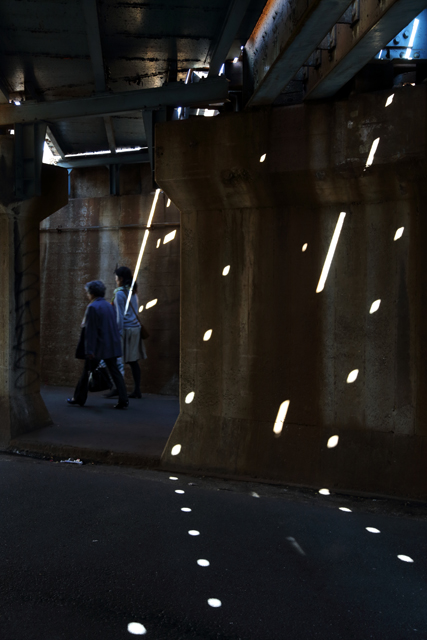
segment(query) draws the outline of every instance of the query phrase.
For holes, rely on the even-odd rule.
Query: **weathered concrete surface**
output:
[[[42,253],[42,376],[44,385],[74,386],[81,372],[81,363],[75,359],[75,349],[80,331],[80,325],[87,303],[83,285],[90,280],[102,279],[107,287],[107,299],[111,297],[115,287],[114,272],[117,265],[125,265],[134,270],[154,196],[149,164],[122,166],[120,174],[120,196],[109,196],[109,168],[101,167],[73,170],[71,174],[70,197],[68,205],[43,222],[40,229]],[[146,305],[150,300],[158,299],[157,304],[142,313],[141,317],[151,335],[146,344],[148,359],[141,362],[142,391],[152,393],[177,394],[179,361],[179,212],[173,204],[166,208],[167,196],[160,194],[138,279],[140,304]],[[164,237],[173,231],[177,234],[171,242],[163,244]],[[127,375],[128,387],[133,388],[129,369]],[[160,239],[161,245],[155,248]]]
[[[282,108],[157,126],[157,180],[181,210],[182,235],[181,326],[181,413],[162,458],[167,468],[199,469],[205,472],[249,476],[316,486],[422,497],[427,496],[427,436],[426,358],[427,354],[426,307],[426,87],[406,87],[397,91],[391,106],[384,108],[387,95],[382,93],[354,97],[347,102]],[[315,291],[340,211],[347,214],[324,292]],[[273,427],[280,404],[291,400],[282,435],[275,437]],[[381,137],[373,166],[364,170],[373,139]],[[326,443],[331,435],[339,435],[339,446],[329,449]],[[350,370],[359,369],[358,379],[350,385],[346,381]],[[381,298],[380,310],[370,315],[371,303]],[[171,447],[181,443],[181,454],[172,457]],[[404,227],[402,239],[392,241],[397,228]],[[196,393],[191,405],[183,402],[189,392]],[[212,328],[212,338],[204,343],[203,334]],[[221,275],[225,265],[232,266],[228,276]]]
[[[0,194],[0,255],[2,276],[0,294],[1,321],[0,328],[0,446],[4,446],[14,437],[50,423],[50,418],[40,394],[40,270],[39,225],[41,220],[67,203],[67,171],[43,164],[42,173],[42,195],[22,202],[15,202],[13,193],[14,183],[14,141],[8,136],[0,136],[1,183]]]

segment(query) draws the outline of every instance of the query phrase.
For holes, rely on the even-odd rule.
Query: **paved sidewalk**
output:
[[[73,389],[66,387],[43,387],[42,396],[54,422],[53,426],[31,432],[13,440],[9,449],[27,450],[31,452],[51,455],[79,457],[101,462],[133,464],[152,467],[157,465],[164,447],[179,413],[179,402],[177,397],[144,394],[142,400],[131,399],[128,410],[114,410],[113,406],[118,399],[106,400],[101,393],[90,394],[85,407],[69,406],[65,400],[73,395]]]

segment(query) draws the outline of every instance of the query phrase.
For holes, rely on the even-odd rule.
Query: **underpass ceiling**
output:
[[[184,79],[189,68],[206,68],[209,64],[210,47],[219,34],[229,6],[229,0],[184,0],[177,2],[172,0],[140,2],[122,2],[115,0],[98,0],[98,16],[107,91],[115,93],[162,86],[165,82]],[[12,98],[42,101],[58,100],[91,96],[95,91],[94,75],[89,50],[85,18],[81,3],[77,0],[3,0],[0,5],[0,77]],[[103,119],[54,122],[51,129],[66,154],[109,149]],[[145,146],[145,135],[141,115],[135,112],[113,118],[117,146]],[[231,51],[231,56],[247,41],[265,5],[265,0],[251,0]]]

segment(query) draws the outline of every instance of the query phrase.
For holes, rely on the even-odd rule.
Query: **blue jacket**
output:
[[[136,327],[140,327],[140,324],[134,312],[138,313],[138,299],[136,294],[133,294],[131,298],[131,303],[134,309],[129,305],[126,316],[124,312],[128,296],[129,290],[118,290],[115,296],[114,303],[117,313],[116,315],[119,332],[122,336],[123,328]]]
[[[104,359],[122,356],[121,341],[117,325],[115,310],[112,305],[103,298],[96,298],[89,306],[87,310],[85,326],[85,351],[86,355],[92,354],[97,358]]]

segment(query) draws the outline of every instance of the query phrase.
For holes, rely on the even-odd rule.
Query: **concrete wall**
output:
[[[74,356],[82,319],[87,302],[83,286],[88,280],[102,279],[107,287],[106,297],[110,298],[115,287],[113,272],[117,265],[135,266],[154,196],[149,165],[123,165],[120,174],[120,196],[109,196],[109,170],[105,167],[73,170],[70,175],[70,195],[69,204],[41,224],[42,321],[41,330],[42,358],[42,380],[45,385],[75,385],[82,365]],[[173,203],[167,208],[167,197],[162,193],[158,201],[138,280],[140,305],[157,298],[157,305],[142,312],[141,317],[150,334],[146,344],[149,359],[141,362],[143,392],[176,394],[178,390],[179,344],[179,244],[180,240],[179,213]],[[170,243],[162,244],[165,235],[176,230],[176,237]],[[131,376],[128,370],[127,380],[131,389]],[[162,245],[156,248],[159,239]]]
[[[181,210],[181,413],[163,455],[163,464],[169,468],[254,477],[313,486],[422,497],[427,496],[426,291],[426,87],[405,87],[396,91],[393,103],[385,109],[387,94],[380,93],[353,97],[348,102],[304,105],[164,124],[156,127],[157,179]],[[316,294],[317,284],[340,212],[347,213],[325,289]],[[284,400],[291,400],[282,433],[278,437],[272,432],[278,409]],[[374,138],[381,139],[372,167],[364,168]],[[338,447],[327,448],[330,436],[339,435]],[[358,368],[357,381],[347,384],[348,373]],[[381,298],[380,310],[370,315],[371,303]],[[397,228],[404,227],[403,237],[393,240]],[[213,329],[211,340],[203,342],[204,332]],[[181,444],[180,454],[172,456],[172,446]],[[192,403],[184,403],[188,393],[196,393]],[[232,268],[226,277],[221,272],[227,264]]]
[[[51,420],[40,394],[40,271],[39,226],[41,220],[67,203],[67,173],[64,169],[43,165],[41,173],[40,195],[21,201],[15,200],[15,171],[14,140],[10,135],[0,136],[0,255],[1,273],[0,300],[0,446],[7,446],[12,438],[50,424]]]

